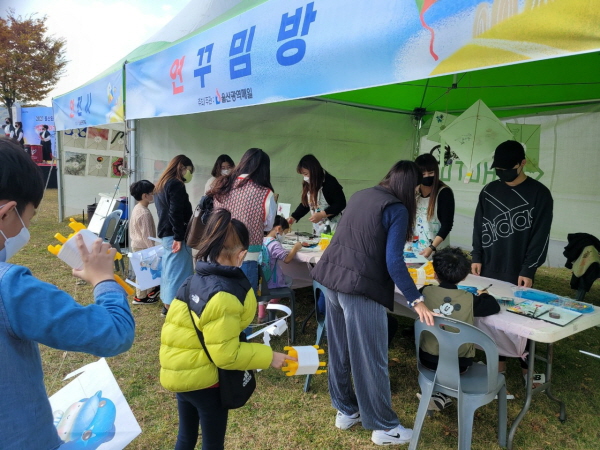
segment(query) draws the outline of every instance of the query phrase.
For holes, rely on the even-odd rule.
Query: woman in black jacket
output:
[[[192,214],[192,209],[184,183],[191,181],[194,168],[192,161],[184,155],[178,155],[171,160],[155,186],[154,195],[155,204],[158,214],[158,224],[157,235],[162,241],[164,252],[162,259],[161,290],[161,298],[164,304],[162,315],[166,315],[167,311],[179,288],[187,278],[193,274],[192,250],[185,244],[185,234],[188,222]]]
[[[325,171],[315,156],[310,154],[302,157],[297,167],[297,173],[303,175],[301,202],[288,220],[290,224],[298,221],[307,214],[311,213],[309,220],[313,225],[313,232],[318,236],[322,233],[333,233],[341,217],[342,212],[346,206],[346,199],[342,187],[334,176]]]

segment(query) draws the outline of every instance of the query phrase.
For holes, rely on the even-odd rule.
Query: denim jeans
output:
[[[194,273],[191,249],[182,241],[180,251],[176,253],[172,253],[172,246],[175,239],[171,236],[162,238],[162,242],[164,250],[164,254],[162,260],[161,289],[161,298],[164,304],[170,305],[172,301],[176,296],[178,290],[188,277]]]
[[[189,392],[177,393],[177,397],[179,417],[179,430],[175,450],[194,450],[199,436],[198,427],[202,428],[202,450],[223,450],[228,416],[228,410],[221,407],[220,388],[208,388]]]

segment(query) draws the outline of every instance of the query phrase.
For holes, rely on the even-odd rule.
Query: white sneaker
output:
[[[357,423],[361,422],[360,413],[358,412],[352,415],[353,416],[348,416],[339,411],[338,411],[336,415],[335,426],[342,430],[346,430],[350,428]]]
[[[399,424],[398,426],[389,431],[379,430],[373,430],[371,439],[374,443],[378,445],[392,445],[405,444],[411,441],[413,430],[405,428]]]

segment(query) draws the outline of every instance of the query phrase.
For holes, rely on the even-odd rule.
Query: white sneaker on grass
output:
[[[374,443],[378,445],[392,445],[405,444],[411,441],[413,430],[405,428],[399,425],[389,431],[381,430],[373,430],[371,439]]]
[[[361,422],[360,413],[358,412],[350,416],[346,415],[339,411],[338,411],[336,415],[335,426],[342,430],[346,430],[350,428],[357,423]]]

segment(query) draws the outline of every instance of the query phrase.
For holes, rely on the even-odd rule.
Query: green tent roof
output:
[[[486,69],[454,75],[439,76],[428,79],[370,88],[322,96],[321,99],[362,106],[386,109],[399,112],[412,113],[415,108],[424,108],[427,115],[439,110],[460,114],[480,98],[500,117],[528,114],[588,103],[600,103],[600,53],[590,53]],[[451,88],[455,80],[457,83],[456,88]]]

